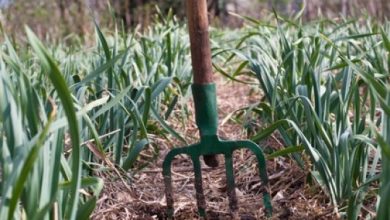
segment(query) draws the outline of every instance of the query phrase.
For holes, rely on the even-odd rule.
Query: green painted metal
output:
[[[173,219],[174,209],[174,203],[172,190],[171,173],[171,164],[175,156],[182,154],[188,154],[193,162],[195,177],[195,184],[196,194],[199,216],[207,219],[206,212],[206,204],[202,184],[202,177],[200,157],[206,155],[213,155],[220,154],[225,156],[225,165],[227,181],[227,189],[230,205],[230,209],[235,212],[238,208],[235,192],[235,186],[232,154],[236,150],[245,148],[251,150],[256,157],[258,162],[259,172],[264,187],[263,194],[263,202],[268,216],[272,215],[272,209],[268,187],[268,179],[266,169],[266,163],[264,155],[260,147],[250,140],[244,140],[230,141],[220,140],[217,134],[218,124],[218,120],[215,83],[202,85],[193,83],[192,88],[195,106],[196,122],[200,132],[200,142],[195,144],[171,150],[167,155],[163,163],[163,170],[164,182],[166,187],[167,213],[169,219]]]
[[[216,98],[216,87],[214,83],[210,84],[192,84],[192,90],[195,107],[195,115],[196,123],[200,132],[201,139],[204,137],[217,135],[218,123],[217,103]]]

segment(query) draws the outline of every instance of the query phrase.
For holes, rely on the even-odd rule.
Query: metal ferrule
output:
[[[192,84],[192,90],[195,106],[195,111],[196,123],[200,132],[200,137],[213,136],[217,136],[218,122],[217,106],[216,97],[216,87],[214,83],[209,84]]]

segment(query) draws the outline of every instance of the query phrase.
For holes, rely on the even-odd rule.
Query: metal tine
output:
[[[173,217],[174,207],[174,202],[173,197],[171,175],[167,176],[164,176],[165,188],[166,186],[165,190],[167,206],[167,212],[168,218],[172,218]]]
[[[199,156],[191,156],[193,162],[193,166],[195,175],[195,183],[196,195],[198,210],[200,217],[206,218],[206,210],[205,212],[206,207],[206,203],[204,194],[203,190],[202,181],[202,177],[201,164],[199,158]]]
[[[175,157],[173,156],[169,157],[167,158],[169,159],[164,160],[163,171],[163,175],[165,187],[165,191],[167,207],[167,218],[169,219],[173,219],[174,211],[174,204],[173,193],[172,182],[171,165],[172,159]],[[170,155],[174,155],[173,151]]]
[[[233,165],[232,152],[230,152],[225,154],[225,165],[227,184],[227,194],[229,198],[229,206],[231,211],[234,212],[238,209],[237,200],[235,189],[235,183]]]

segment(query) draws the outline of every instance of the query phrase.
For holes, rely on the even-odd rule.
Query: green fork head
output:
[[[166,191],[166,195],[168,214],[169,219],[173,219],[174,205],[171,176],[171,164],[176,155],[187,154],[192,160],[195,176],[195,185],[198,210],[200,217],[207,218],[206,213],[206,206],[205,197],[203,192],[200,156],[224,154],[225,160],[225,164],[227,184],[227,192],[229,199],[229,206],[232,212],[238,210],[237,200],[235,192],[235,182],[233,168],[233,160],[232,156],[234,151],[240,149],[250,149],[256,157],[258,162],[259,172],[264,188],[263,195],[264,206],[268,216],[272,215],[272,208],[270,200],[270,196],[268,190],[268,179],[266,169],[266,163],[264,155],[260,147],[252,141],[246,140],[230,141],[220,140],[217,134],[218,120],[216,100],[216,91],[215,84],[207,84],[205,85],[193,84],[192,87],[195,106],[196,122],[199,129],[201,138],[199,143],[171,150],[167,155],[163,163],[163,174]]]

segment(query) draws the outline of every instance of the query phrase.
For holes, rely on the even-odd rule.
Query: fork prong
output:
[[[173,218],[174,208],[174,204],[172,188],[171,176],[170,175],[168,176],[164,176],[165,190],[167,206],[167,213],[168,219],[172,219]]]
[[[266,161],[263,153],[260,147],[255,143],[251,141],[245,140],[243,141],[239,141],[235,143],[239,146],[241,146],[241,149],[245,148],[251,150],[254,155],[256,156],[258,165],[260,178],[265,188],[263,192],[263,199],[265,210],[267,214],[268,218],[272,216],[272,206],[270,194],[269,195],[268,178],[266,168]]]
[[[179,154],[178,150],[171,150],[166,157],[163,162],[163,175],[165,187],[166,200],[167,204],[167,218],[169,219],[173,219],[174,211],[174,201],[173,197],[172,180],[171,168],[172,160],[173,160],[175,156]]]
[[[226,171],[227,187],[227,194],[229,198],[229,205],[232,212],[234,212],[238,209],[237,200],[235,189],[235,181],[234,176],[233,165],[232,152],[225,154],[225,167]]]
[[[195,184],[196,194],[197,204],[198,208],[199,216],[205,218],[206,216],[206,211],[205,213],[206,206],[205,197],[203,192],[202,179],[201,163],[200,162],[199,157],[195,157],[193,156],[192,158],[195,176]]]

